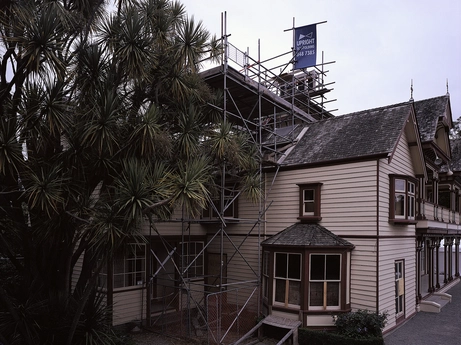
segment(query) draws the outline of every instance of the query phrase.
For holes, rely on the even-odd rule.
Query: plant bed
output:
[[[299,330],[299,345],[307,344],[312,345],[333,345],[337,344],[348,345],[384,345],[384,341],[382,336],[382,332],[387,320],[387,314],[372,312],[365,310],[356,310],[358,311],[335,315],[333,317],[336,328],[334,331],[317,331],[304,328]]]

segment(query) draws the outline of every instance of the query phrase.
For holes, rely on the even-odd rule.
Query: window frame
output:
[[[263,251],[262,274],[262,294],[264,299],[268,300],[270,295],[269,287],[270,277],[270,251],[265,250]]]
[[[146,279],[146,244],[142,243],[128,243],[118,255],[116,255],[112,263],[112,282],[114,290],[120,290],[138,287],[143,285]],[[100,273],[102,276],[100,280],[101,283],[105,282],[104,275],[108,275],[104,270],[104,273]]]
[[[405,275],[405,260],[401,259],[394,262],[395,282],[395,316],[397,320],[405,315]]]
[[[205,245],[204,241],[186,241],[184,242],[180,242],[179,245],[181,249],[182,254],[180,257],[181,262],[180,262],[182,270],[183,270],[187,279],[202,279],[205,274],[205,250],[204,252]],[[195,247],[193,251],[189,250],[192,248],[191,246]],[[197,245],[200,245],[199,249],[197,249]],[[186,268],[188,268],[186,272]]]
[[[389,212],[389,221],[396,224],[400,223],[403,224],[417,224],[416,204],[418,185],[418,180],[414,177],[402,175],[395,175],[391,174],[390,177]],[[403,195],[403,214],[397,214],[397,195]],[[404,181],[404,188],[398,189],[397,181]]]
[[[237,219],[239,216],[239,203],[238,205],[239,196],[237,192],[232,188],[228,187],[224,189],[224,196],[223,194],[224,202],[224,212],[223,217],[232,219],[233,218]],[[207,207],[202,210],[201,219],[216,219],[220,218],[221,208],[221,203],[220,194],[211,198],[212,203],[208,204]]]
[[[309,253],[308,291],[309,291],[307,295],[308,301],[308,310],[341,310],[342,302],[342,283],[343,259],[341,253],[322,253]],[[311,305],[312,283],[323,283],[323,289],[328,289],[328,283],[334,283],[338,285],[338,289],[337,293],[338,299],[338,303],[335,305],[328,305],[328,297],[323,291],[323,298],[321,306],[315,305]],[[312,258],[314,256],[324,256],[324,275],[323,279],[313,279],[312,276],[313,269],[312,268],[313,261]],[[339,259],[339,267],[335,268],[338,270],[339,278],[335,279],[328,279],[327,264],[328,264],[327,257],[329,256],[337,256]]]
[[[453,204],[452,196],[453,190],[453,186],[450,184],[439,183],[438,188],[438,199],[436,203],[437,205],[442,207],[448,210],[452,211],[456,210],[456,206],[454,205]]]
[[[272,304],[275,306],[279,306],[287,308],[297,309],[301,309],[302,297],[302,288],[303,268],[302,270],[303,262],[303,253],[294,252],[274,251],[274,258],[272,280],[273,287],[272,298]],[[287,258],[286,263],[286,276],[284,277],[276,275],[277,269],[277,254],[282,255],[286,255]],[[290,256],[297,256],[299,259],[299,273],[298,271],[299,278],[289,277],[290,273]],[[289,302],[290,293],[292,286],[297,284],[299,285],[298,298],[298,304],[294,304]],[[277,290],[277,281],[281,282],[285,282],[284,295],[284,302],[276,301]]]
[[[299,190],[299,215],[298,219],[302,222],[317,222],[322,219],[321,214],[321,189],[322,183],[306,183],[304,184],[298,184]],[[305,193],[308,189],[313,191],[313,199],[305,200]],[[312,204],[313,212],[305,212],[305,206],[307,202]]]
[[[269,256],[263,255],[262,270],[262,277],[264,272],[265,259],[269,265],[268,288],[268,294],[269,298],[262,298],[263,306],[269,310],[275,310],[278,312],[297,313],[301,312],[304,316],[309,315],[331,314],[333,312],[347,312],[351,310],[351,254],[353,247],[344,248],[340,247],[310,248],[302,247],[296,248],[299,250],[291,250],[283,246],[273,245],[263,246],[263,252],[269,252]],[[329,307],[325,310],[321,307],[309,307],[309,301],[310,293],[309,289],[310,269],[311,264],[310,259],[310,254],[334,255],[338,255],[340,268],[339,278],[339,306],[333,306]],[[301,265],[301,279],[300,308],[296,305],[290,304],[286,306],[285,303],[275,302],[276,287],[275,278],[275,253],[287,253],[300,254],[302,262]]]

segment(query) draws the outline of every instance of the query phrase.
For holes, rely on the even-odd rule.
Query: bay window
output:
[[[290,318],[301,318],[304,326],[318,322],[324,325],[331,325],[325,316],[350,311],[351,305],[351,266],[351,253],[354,248],[353,244],[339,237],[327,229],[316,223],[310,222],[299,222],[292,225],[267,239],[262,242],[263,259],[261,268],[263,313],[267,315],[272,314]]]

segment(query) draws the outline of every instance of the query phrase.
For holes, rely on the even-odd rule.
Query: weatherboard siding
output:
[[[146,301],[145,290],[137,289],[135,290],[119,291],[115,291],[113,295],[113,299],[114,303],[113,308],[113,325],[117,325],[124,324],[134,321],[139,321],[146,317],[142,314],[145,313],[145,306]]]
[[[267,205],[271,204],[266,215],[266,231],[269,236],[275,234],[298,221],[299,211],[299,189],[298,184],[321,183],[321,214],[322,218],[321,225],[338,235],[354,234],[371,235],[376,233],[375,229],[376,197],[376,164],[373,160],[368,162],[350,163],[341,165],[284,171],[279,172],[272,187],[270,186],[273,176],[269,173],[266,178]],[[359,178],[352,178],[359,175]]]
[[[256,283],[258,280],[259,260],[260,250],[257,237],[252,237],[246,238],[243,236],[234,236],[230,234],[228,239],[227,237],[223,239],[222,244],[220,237],[215,238],[207,247],[207,251],[211,253],[220,253],[222,246],[223,252],[226,256],[228,264],[227,269],[228,283],[239,281],[246,281]]]
[[[352,239],[348,239],[356,246],[351,255],[351,305],[354,310],[361,309],[376,310],[376,291],[377,287],[376,274],[377,246],[376,239],[363,239],[356,238]]]
[[[377,225],[376,219],[377,211],[377,165],[376,160],[360,162],[348,163],[339,165],[287,171],[280,171],[270,192],[267,196],[267,203],[273,202],[266,215],[266,231],[269,236],[275,234],[298,221],[299,211],[299,189],[298,184],[321,183],[321,214],[322,220],[318,223],[356,246],[351,255],[351,300],[353,309],[362,309],[375,310],[377,303],[376,297],[377,285],[377,250],[376,245]],[[266,181],[266,190],[268,189],[272,176],[267,174]]]
[[[220,235],[208,244],[207,251],[210,253],[220,253],[222,247],[222,252],[227,262],[227,272],[224,272],[224,284],[228,284],[224,290],[226,296],[226,301],[231,305],[246,305],[246,310],[250,312],[257,313],[257,303],[259,296],[259,261],[260,249],[258,238],[253,236],[246,238],[239,234],[233,234],[235,224],[226,229],[228,237],[224,236],[222,242]],[[211,295],[209,298],[214,299]]]
[[[77,260],[73,268],[72,272],[71,287],[71,291],[73,292],[80,277],[83,265],[83,260],[85,253],[85,251],[84,250]]]
[[[404,260],[405,312],[406,317],[410,316],[416,311],[416,283],[415,279],[416,275],[415,246],[416,248],[415,235],[415,225],[395,225],[389,222],[389,217],[390,197],[393,197],[393,191],[390,190],[390,174],[396,174],[414,177],[414,170],[411,161],[411,157],[406,135],[404,130],[390,162],[386,159],[379,162],[379,222],[379,233],[380,237],[379,244],[379,307],[380,311],[388,313],[388,321],[385,330],[392,328],[396,325],[395,304],[395,262],[398,260]]]

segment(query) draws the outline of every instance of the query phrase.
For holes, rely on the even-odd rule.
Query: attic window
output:
[[[299,219],[303,222],[316,222],[321,220],[321,201],[320,194],[322,183],[316,183],[312,184],[299,184]]]

